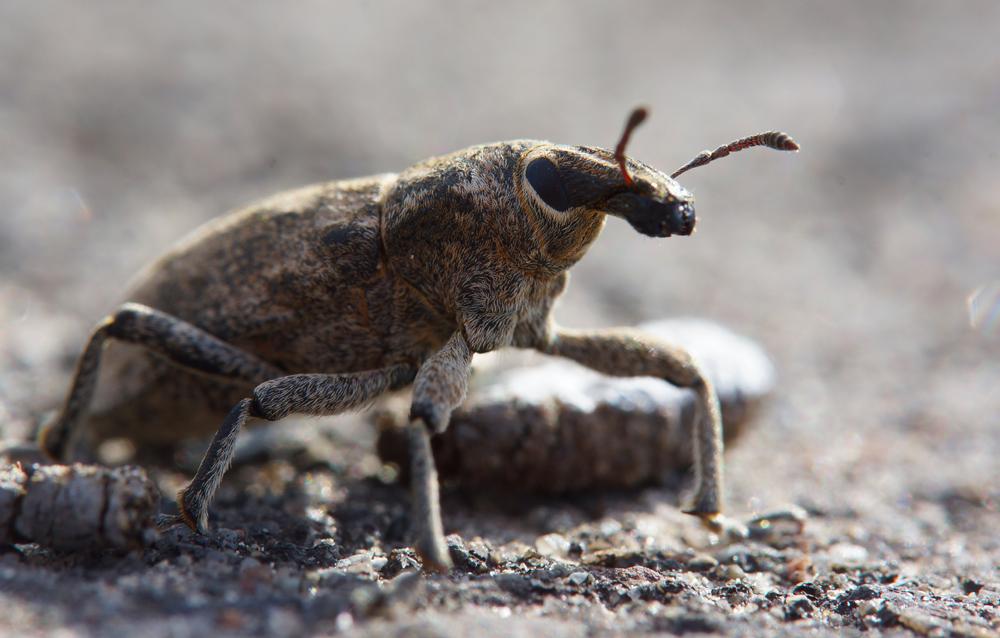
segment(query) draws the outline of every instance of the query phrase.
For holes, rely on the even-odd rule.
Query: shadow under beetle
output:
[[[654,376],[696,392],[701,417],[694,433],[696,492],[688,511],[718,530],[723,492],[721,417],[716,393],[693,359],[681,349],[634,330],[574,331],[558,328],[550,314],[568,282],[568,271],[599,235],[609,214],[625,219],[640,233],[654,237],[691,234],[696,221],[691,195],[672,178],[685,170],[752,145],[795,151],[798,147],[787,135],[767,132],[703,153],[671,177],[623,154],[630,132],[645,118],[645,109],[635,110],[615,151],[522,140],[478,146],[419,163],[399,173],[315,185],[282,193],[208,222],[143,272],[122,306],[96,326],[77,364],[73,383],[61,412],[39,434],[40,448],[58,461],[79,459],[105,439],[123,437],[141,446],[168,446],[184,438],[218,431],[192,482],[178,493],[179,517],[161,517],[162,525],[181,523],[206,534],[209,504],[231,462],[237,437],[249,419],[277,420],[292,414],[331,415],[362,407],[387,391],[414,384],[409,429],[416,548],[427,568],[442,569],[451,564],[444,541],[430,436],[447,428],[450,413],[464,399],[472,356],[505,347],[529,348],[570,359],[611,376]]]

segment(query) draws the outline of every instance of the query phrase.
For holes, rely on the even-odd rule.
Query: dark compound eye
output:
[[[566,189],[554,163],[546,158],[539,158],[534,160],[527,166],[525,175],[530,185],[547,205],[560,212],[566,211],[571,205]]]

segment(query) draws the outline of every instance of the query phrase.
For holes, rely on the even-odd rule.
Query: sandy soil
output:
[[[402,169],[421,158],[484,142],[523,137],[607,147],[614,144],[630,107],[648,103],[652,119],[633,136],[630,155],[669,171],[705,148],[769,128],[790,131],[804,149],[796,155],[750,150],[681,178],[698,197],[699,231],[692,238],[646,239],[615,220],[581,263],[556,317],[573,327],[624,325],[667,316],[704,316],[758,341],[773,358],[779,379],[771,411],[727,456],[728,510],[741,518],[794,503],[811,513],[805,532],[789,542],[719,545],[677,511],[677,485],[558,498],[467,494],[455,486],[444,491],[445,525],[459,566],[448,576],[413,577],[405,543],[408,497],[373,457],[373,432],[363,417],[283,426],[268,454],[247,454],[220,493],[210,538],[172,531],[142,552],[61,554],[33,545],[8,546],[0,558],[0,634],[105,636],[298,635],[585,635],[715,633],[730,635],[996,635],[1000,625],[1000,323],[1000,47],[995,44],[1000,5],[989,2],[947,3],[445,3],[140,4],[0,1],[0,433],[6,443],[24,440],[60,400],[85,335],[139,268],[200,222],[250,200],[301,184]],[[169,495],[188,475],[169,469],[153,475]]]

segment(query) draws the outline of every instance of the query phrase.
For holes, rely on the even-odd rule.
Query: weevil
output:
[[[77,459],[105,439],[124,437],[141,446],[169,445],[188,436],[216,433],[191,483],[178,493],[179,516],[162,518],[163,525],[184,524],[202,535],[208,531],[209,504],[231,462],[237,437],[250,419],[275,421],[292,414],[323,416],[361,408],[385,392],[412,384],[409,437],[415,546],[428,569],[448,567],[430,437],[447,429],[450,412],[464,400],[472,355],[514,346],[566,357],[598,371],[617,376],[652,376],[695,391],[701,415],[694,434],[696,492],[688,511],[713,527],[720,523],[723,485],[721,419],[716,393],[694,359],[681,349],[633,330],[575,331],[557,327],[550,313],[568,283],[568,272],[601,233],[607,214],[622,218],[640,233],[654,237],[691,234],[696,223],[692,196],[670,176],[624,154],[629,135],[647,114],[639,108],[631,116],[616,150],[521,140],[482,145],[418,163],[400,173],[324,183],[282,193],[210,221],[141,273],[124,303],[95,327],[78,361],[62,411],[38,433],[41,451],[58,460]],[[767,133],[703,153],[680,172],[751,145],[794,151],[799,147],[785,134]]]

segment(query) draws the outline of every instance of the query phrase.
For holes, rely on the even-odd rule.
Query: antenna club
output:
[[[783,139],[779,150],[786,151],[796,151],[800,150],[800,146],[789,136],[783,133],[782,132]]]
[[[629,132],[633,130],[647,119],[649,112],[648,107],[641,106],[634,109],[630,115],[626,127]]]

